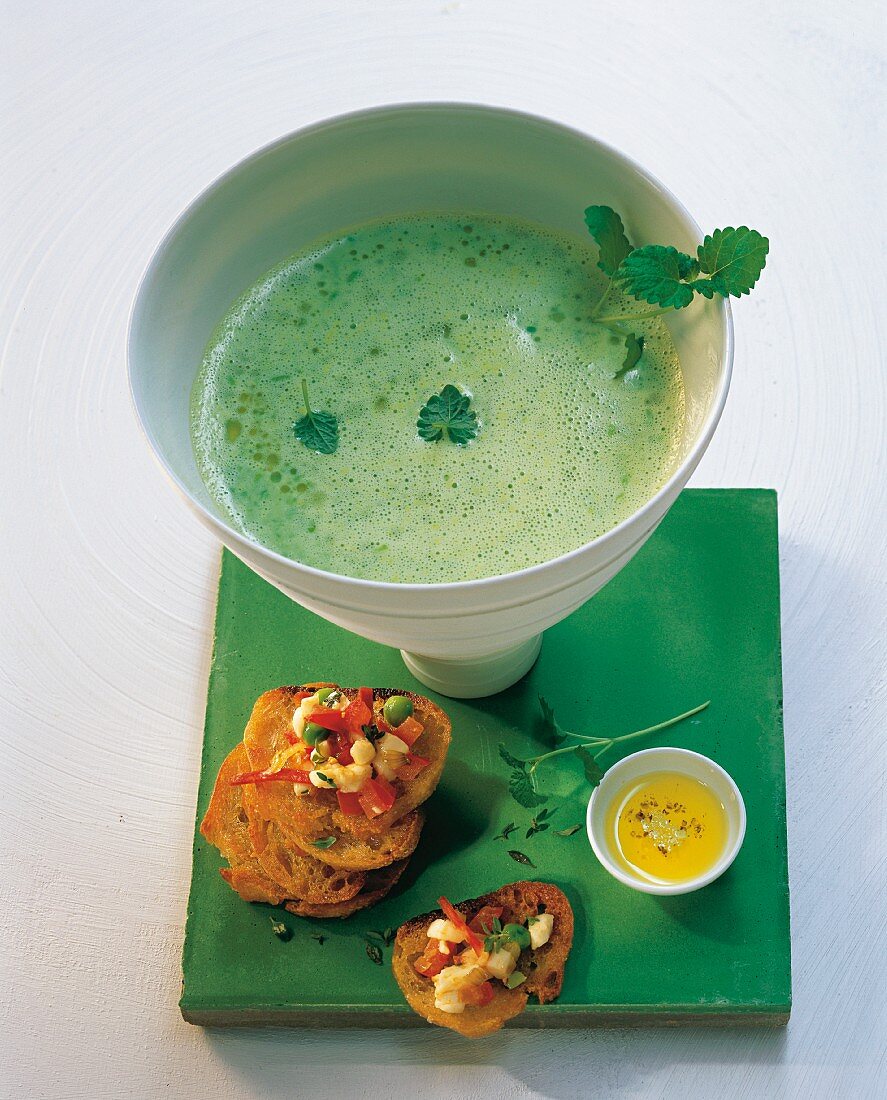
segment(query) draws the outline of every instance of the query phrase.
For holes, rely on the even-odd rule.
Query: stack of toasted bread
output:
[[[243,781],[247,775],[267,773],[293,744],[293,718],[300,695],[334,685],[317,683],[269,690],[257,700],[241,741],[223,761],[200,832],[219,850],[230,865],[220,871],[223,877],[244,900],[281,904],[297,915],[313,917],[345,917],[378,901],[389,892],[403,872],[419,840],[423,819],[420,807],[439,783],[450,741],[450,723],[445,713],[424,696],[387,689],[373,691],[373,716],[381,721],[383,703],[389,696],[405,696],[412,702],[414,718],[424,727],[412,748],[428,762],[412,779],[394,779],[395,800],[389,809],[371,816],[343,813],[334,790],[313,788],[305,791],[286,781]],[[355,700],[359,689],[337,688],[344,695]]]

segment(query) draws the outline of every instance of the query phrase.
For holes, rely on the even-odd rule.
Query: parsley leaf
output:
[[[376,944],[369,942],[367,942],[365,946],[367,956],[377,965],[382,966],[383,964],[383,957],[382,952]]]
[[[632,251],[622,262],[615,276],[618,283],[634,297],[662,307],[679,309],[688,306],[694,298],[694,291],[686,281],[699,273],[699,263],[671,246],[647,245]]]
[[[599,247],[598,267],[611,277],[631,250],[631,246],[626,235],[621,218],[612,208],[605,206],[589,206],[585,211],[585,221],[587,228]]]
[[[512,798],[525,808],[531,808],[535,806],[544,804],[547,799],[537,793],[533,779],[527,771],[527,762],[512,755],[507,749],[504,744],[500,743],[498,749],[501,758],[513,769],[509,779],[509,791]]]
[[[718,230],[707,236],[697,250],[698,261],[701,271],[709,275],[710,279],[697,279],[693,286],[706,297],[711,298],[715,292],[725,297],[731,295],[739,297],[750,292],[764,268],[769,248],[769,241],[756,231],[743,226],[737,228],[730,227]]]
[[[332,454],[337,450],[339,439],[338,419],[332,414],[327,412],[314,412],[309,405],[307,382],[303,378],[301,383],[306,413],[293,426],[295,437],[309,449],[321,454]]]
[[[545,803],[546,799],[537,792],[532,777],[525,771],[514,770],[509,778],[509,791],[512,798],[520,805],[528,809]]]
[[[417,423],[418,434],[423,439],[430,442],[438,441],[446,437],[452,442],[458,445],[465,445],[477,436],[479,426],[476,413],[470,409],[471,397],[459,391],[455,386],[448,384],[441,391],[439,395],[433,395],[421,409]]]
[[[576,824],[561,830],[556,830],[556,835],[563,837],[570,837],[579,831],[582,827],[582,823],[578,823]]]
[[[538,697],[542,716],[537,721],[536,736],[544,743],[556,749],[566,738],[566,734],[556,722],[553,709],[541,695]]]
[[[600,782],[604,774],[603,770],[598,764],[595,758],[589,750],[583,746],[576,750],[576,756],[581,760],[586,780],[591,784],[592,788],[596,787]]]
[[[536,868],[536,864],[525,854],[518,850],[509,850],[508,855],[517,862]]]
[[[503,828],[503,830],[492,839],[496,840],[501,839],[507,840],[511,833],[517,829],[517,826],[513,821]]]

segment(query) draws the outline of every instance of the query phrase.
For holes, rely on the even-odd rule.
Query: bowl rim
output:
[[[135,334],[147,288],[179,231],[192,215],[233,177],[289,143],[357,120],[410,111],[462,111],[469,113],[499,114],[557,130],[603,150],[643,179],[679,212],[699,241],[703,238],[699,225],[673,192],[641,165],[614,146],[582,130],[549,117],[509,107],[472,101],[446,100],[420,100],[380,104],[327,117],[291,131],[251,152],[220,173],[181,210],[152,252],[140,276],[129,313],[125,339],[128,389],[138,425],[157,463],[190,506],[210,525],[247,554],[256,553],[282,567],[293,570],[319,581],[345,582],[359,591],[396,594],[400,593],[443,594],[506,589],[526,578],[542,576],[554,567],[576,560],[592,548],[601,549],[620,539],[625,530],[658,509],[671,492],[689,478],[708,446],[722,414],[732,378],[734,351],[734,329],[730,301],[722,298],[717,304],[724,320],[723,369],[710,408],[690,449],[665,483],[642,506],[603,534],[557,557],[515,571],[466,580],[428,583],[380,581],[327,571],[290,558],[237,531],[224,518],[209,510],[197,499],[166,460],[142,410],[134,382]],[[598,563],[592,572],[607,568]],[[613,561],[623,555],[621,550],[613,555]],[[573,580],[558,587],[572,586]]]
[[[603,778],[591,794],[586,811],[586,831],[589,842],[601,866],[620,882],[638,891],[659,896],[672,896],[696,891],[716,880],[732,865],[741,849],[746,833],[747,818],[744,800],[739,788],[732,776],[716,761],[696,751],[675,746],[656,746],[637,751],[623,758],[606,771]],[[690,758],[715,771],[734,795],[738,810],[738,825],[733,832],[732,841],[717,862],[706,872],[684,882],[676,883],[661,883],[647,882],[624,871],[612,859],[607,849],[599,841],[593,826],[593,814],[596,800],[605,780],[625,765],[640,758],[652,760],[665,754],[676,754],[680,757]],[[695,775],[695,770],[688,769],[687,774]]]

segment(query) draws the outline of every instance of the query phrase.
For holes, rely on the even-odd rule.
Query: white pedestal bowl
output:
[[[286,558],[239,534],[217,510],[198,473],[189,435],[189,395],[207,340],[232,301],[269,269],[320,236],[380,216],[433,209],[515,215],[581,236],[583,210],[589,204],[608,204],[619,211],[634,243],[670,243],[691,252],[700,239],[698,228],[675,198],[636,164],[589,137],[549,121],[503,109],[461,104],[419,104],[379,108],[344,116],[301,130],[262,150],[230,170],[189,206],[161,243],[143,277],[133,309],[128,344],[130,381],[137,414],[156,457],[198,517],[245,563],[300,604],[359,635],[402,649],[407,665],[420,681],[446,696],[481,697],[504,689],[525,673],[538,655],[542,632],[580,606],[620,570],[654,530],[690,476],[710,440],[727,396],[732,358],[732,325],[728,304],[703,301],[667,320],[680,355],[687,398],[681,463],[669,480],[641,509],[606,534],[561,557],[516,573],[465,582],[422,585],[381,583],[327,573]]]

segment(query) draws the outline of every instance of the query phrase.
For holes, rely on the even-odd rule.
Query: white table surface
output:
[[[504,0],[331,0],[327,3],[142,2],[5,3],[0,62],[2,138],[0,440],[0,643],[0,893],[0,1094],[11,1097],[525,1097],[865,1097],[885,1088],[884,1067],[884,828],[884,380],[883,97],[884,35],[876,0],[844,5],[827,2],[660,3]],[[778,487],[780,499],[786,729],[795,1009],[787,1031],[510,1032],[476,1044],[430,1030],[407,1033],[206,1032],[181,1022],[177,1001],[218,548],[163,480],[134,424],[123,367],[127,310],[148,255],[179,209],[212,178],[261,144],[326,115],[387,101],[469,99],[527,109],[581,127],[623,148],[671,187],[705,227],[746,222],[771,236],[771,258],[758,290],[736,306],[736,377],[724,420],[693,484]]]

